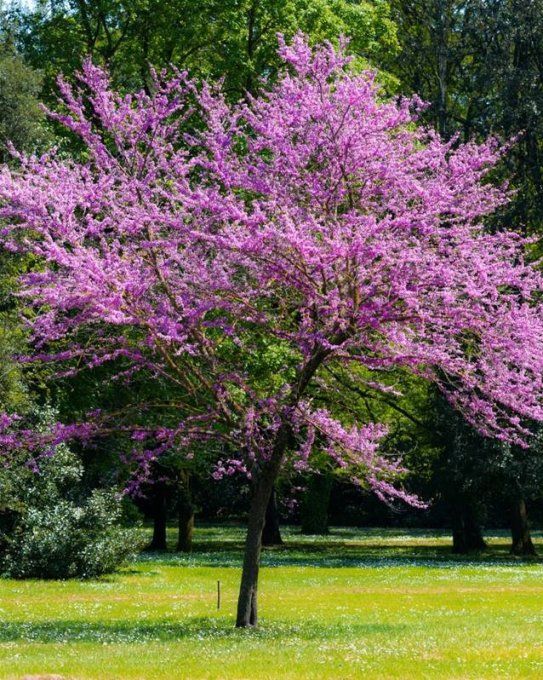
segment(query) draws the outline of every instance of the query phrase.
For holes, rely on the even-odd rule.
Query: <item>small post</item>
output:
[[[217,610],[219,610],[221,605],[221,583],[219,579],[217,582]]]

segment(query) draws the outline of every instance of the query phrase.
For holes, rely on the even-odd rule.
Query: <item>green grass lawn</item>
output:
[[[491,535],[489,553],[476,559],[457,559],[450,554],[450,537],[436,532],[389,530],[337,530],[325,539],[302,538],[295,530],[285,531],[287,546],[265,551],[260,593],[261,628],[255,632],[233,629],[243,534],[242,529],[199,528],[195,552],[188,556],[147,554],[117,575],[94,581],[47,582],[0,580],[0,677],[125,678],[337,678],[543,678],[543,561],[522,562],[507,556],[507,534]],[[222,606],[219,612],[216,607],[216,580],[222,581]],[[543,538],[535,536],[543,551]]]

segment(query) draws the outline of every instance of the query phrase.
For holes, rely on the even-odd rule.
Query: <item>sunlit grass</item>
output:
[[[5,678],[54,675],[69,678],[487,678],[543,677],[543,563],[538,560],[524,562],[508,556],[506,534],[491,536],[489,554],[456,560],[450,553],[450,537],[439,532],[368,530],[340,530],[325,538],[301,537],[295,529],[286,532],[287,546],[265,551],[261,585],[261,628],[257,631],[236,631],[232,624],[240,572],[243,529],[210,527],[199,529],[193,555],[147,554],[116,576],[85,582],[0,581],[0,677]],[[222,607],[217,611],[216,598],[217,579],[221,581]]]

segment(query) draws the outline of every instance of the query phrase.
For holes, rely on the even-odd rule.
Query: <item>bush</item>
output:
[[[49,578],[92,577],[113,571],[137,552],[141,543],[137,530],[120,527],[123,510],[121,498],[112,490],[96,490],[84,493],[81,482],[84,470],[77,456],[62,444],[53,456],[40,460],[38,471],[33,471],[23,464],[0,470],[0,571],[5,575],[17,578]]]

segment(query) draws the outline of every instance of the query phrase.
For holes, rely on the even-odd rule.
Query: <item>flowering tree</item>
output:
[[[62,363],[64,374],[110,362],[122,380],[151,379],[168,386],[167,398],[144,406],[157,417],[154,429],[139,423],[142,403],[114,417],[94,413],[86,424],[58,425],[49,438],[53,444],[72,435],[89,436],[103,428],[129,430],[144,462],[175,446],[194,456],[204,441],[225,442],[232,455],[219,461],[216,475],[242,469],[251,479],[253,491],[236,625],[257,624],[257,585],[262,529],[271,488],[284,464],[306,467],[311,449],[317,447],[382,497],[419,502],[392,484],[401,464],[377,452],[386,428],[376,423],[339,422],[323,405],[334,400],[334,367],[365,381],[365,389],[388,390],[385,375],[400,368],[437,383],[450,400],[483,433],[522,444],[528,435],[523,419],[542,419],[543,321],[540,303],[541,277],[523,258],[523,239],[511,233],[485,233],[481,219],[505,201],[505,192],[482,181],[500,154],[496,143],[457,145],[415,125],[418,100],[383,101],[370,73],[353,74],[343,53],[325,45],[312,50],[301,36],[279,50],[287,66],[274,89],[231,108],[212,87],[197,89],[184,73],[154,80],[153,94],[121,97],[110,90],[105,73],[86,63],[78,91],[61,81],[65,112],[51,114],[83,140],[84,158],[73,162],[53,153],[41,158],[21,156],[20,172],[3,171],[0,181],[5,246],[34,252],[45,265],[22,278],[22,293],[36,308],[31,330],[38,360]],[[5,450],[14,443],[13,420],[5,416],[0,425]],[[32,448],[32,433],[20,429],[18,438]]]

